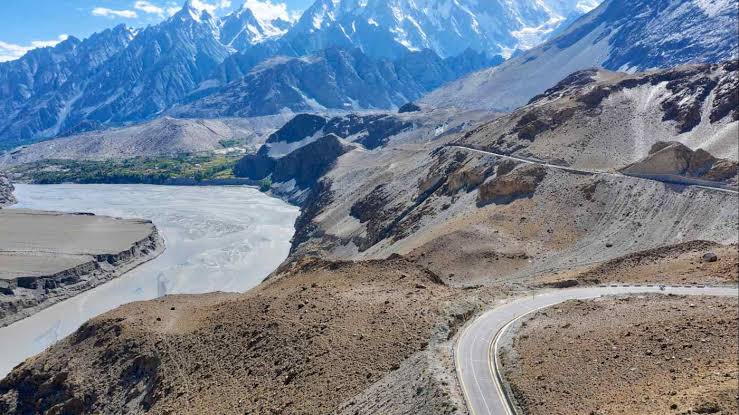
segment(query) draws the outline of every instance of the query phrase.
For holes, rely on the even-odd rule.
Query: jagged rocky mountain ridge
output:
[[[409,51],[432,50],[441,57],[484,55],[487,62],[495,62],[502,49],[493,40],[460,42],[458,38],[433,40],[446,32],[438,29],[454,22],[460,28],[481,30],[490,24],[474,23],[474,19],[501,19],[506,24],[495,27],[506,48],[526,47],[518,44],[517,31],[544,37],[571,16],[581,14],[594,5],[594,0],[533,2],[526,7],[497,2],[486,8],[475,2],[452,2],[439,9],[440,2],[419,3],[402,0],[362,3],[319,0],[296,22],[279,19],[268,21],[258,18],[251,10],[243,8],[221,19],[196,8],[189,0],[182,10],[160,24],[137,30],[120,26],[83,40],[71,37],[55,47],[33,51],[19,60],[0,64],[0,148],[9,148],[30,141],[147,120],[193,94],[196,98],[249,74],[257,64],[278,55],[292,56],[319,53],[328,48],[358,49],[377,60],[382,54],[376,52],[387,48],[386,40],[395,43],[393,59],[402,59]],[[344,16],[354,24],[363,19],[365,26],[382,29],[383,35],[373,32],[358,41],[345,41],[322,32],[331,33],[344,30]],[[397,37],[412,21],[424,41],[408,43]],[[337,8],[332,14],[340,20],[325,19],[319,24],[320,32],[311,27],[316,21],[315,10],[327,8]],[[298,47],[292,41],[296,39],[308,39],[306,30],[320,39]],[[400,11],[390,17],[389,11]]]
[[[553,86],[572,72],[595,67],[619,71],[641,71],[693,63],[719,63],[737,58],[739,45],[736,29],[739,24],[739,11],[732,0],[607,0],[590,13],[579,19],[560,35],[495,68],[483,70],[451,83],[429,95],[423,101],[430,105],[482,109],[512,110],[525,104],[534,96]]]
[[[409,1],[405,0],[317,0],[284,36],[263,43],[232,58],[236,66],[249,67],[249,63],[271,55],[303,56],[330,47],[358,48],[371,57],[396,58],[408,51],[432,50],[443,58],[457,55],[470,48],[490,56],[501,55],[506,58],[516,51],[533,47],[574,19],[596,7],[600,0],[531,1],[525,0],[514,2],[498,0],[484,1],[459,1],[437,0]]]
[[[280,113],[287,110],[294,112],[335,110],[388,109],[398,107],[415,100],[432,90],[463,75],[501,62],[498,57],[491,59],[470,49],[458,56],[442,59],[432,51],[406,52],[395,60],[376,59],[366,55],[359,49],[348,50],[339,48],[329,48],[312,55],[292,58],[282,57],[273,58],[257,66],[244,76],[223,86],[211,89],[201,94],[194,94],[187,100],[169,110],[169,114],[182,117],[257,116]]]
[[[126,48],[136,34],[124,26],[119,26],[92,36],[84,41],[71,37],[53,48],[34,49],[18,60],[0,64],[0,148],[18,145],[23,141],[35,137],[46,137],[55,135],[62,131],[65,115],[71,111],[71,104],[80,94],[86,80],[105,66],[109,59]]]

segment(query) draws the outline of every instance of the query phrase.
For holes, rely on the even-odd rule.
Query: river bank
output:
[[[182,187],[144,185],[32,185],[18,184],[15,193],[19,202],[14,208],[76,212],[83,211],[113,217],[142,217],[152,220],[167,247],[163,254],[123,275],[0,329],[0,378],[8,373],[12,367],[71,333],[87,320],[126,303],[148,300],[171,294],[191,294],[217,291],[243,292],[257,285],[284,260],[288,253],[298,209],[252,188],[235,186]]]
[[[164,242],[155,226],[148,220],[115,218],[82,213],[63,213],[18,209],[2,209],[0,215],[0,261],[3,265],[0,269],[0,327],[6,326],[50,306],[115,278],[160,255],[164,250]]]

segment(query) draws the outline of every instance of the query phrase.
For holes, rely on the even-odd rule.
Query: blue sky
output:
[[[91,34],[122,23],[135,27],[140,27],[159,22],[176,9],[180,9],[185,0],[0,0],[0,15],[2,19],[0,26],[0,62],[19,57],[30,48],[52,45],[70,35],[83,39]],[[308,8],[314,0],[192,0],[203,7],[207,7],[221,15],[241,6],[245,1],[265,8],[285,6],[290,13]]]

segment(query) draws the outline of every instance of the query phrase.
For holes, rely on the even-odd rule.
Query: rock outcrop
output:
[[[285,183],[290,182],[288,188],[274,189],[292,201],[299,201],[304,195],[304,191],[311,188],[333,165],[337,158],[348,151],[351,147],[335,135],[329,134],[298,148],[286,155],[276,158],[269,155],[269,151],[266,146],[256,154],[246,156],[238,162],[234,169],[234,175],[255,180],[261,180],[269,178],[272,183]]]
[[[14,187],[9,178],[0,171],[0,209],[4,206],[10,205],[16,202],[16,200],[13,194]]]
[[[511,114],[499,118],[466,133],[458,143],[498,153],[542,160],[550,163],[590,169],[620,169],[649,156],[649,149],[658,142],[679,142],[693,150],[703,149],[716,157],[735,161],[739,152],[739,123],[736,119],[739,109],[731,106],[732,95],[727,92],[739,76],[736,61],[710,65],[688,65],[669,69],[630,74],[591,69],[573,73]]]
[[[660,179],[667,181],[690,183],[698,184],[702,183],[723,186],[736,187],[738,170],[736,161],[715,158],[709,153],[701,149],[693,151],[689,147],[677,142],[659,142],[653,145],[646,158],[622,169],[622,173],[633,176]]]
[[[537,165],[523,165],[505,174],[497,175],[490,180],[481,185],[478,194],[477,203],[482,206],[491,203],[505,204],[522,197],[531,197],[538,186],[546,175],[547,171],[544,167]]]
[[[234,175],[255,180],[271,179],[272,184],[285,184],[273,187],[274,191],[294,202],[304,201],[307,196],[305,191],[313,186],[321,176],[328,172],[334,161],[352,148],[360,145],[368,149],[375,149],[387,144],[390,138],[413,128],[414,123],[398,114],[373,114],[361,115],[353,114],[328,118],[323,116],[310,114],[299,114],[269,136],[264,146],[255,154],[248,155],[238,162],[234,169]]]
[[[421,111],[421,107],[420,107],[414,103],[410,102],[403,105],[398,109],[398,113],[402,113],[413,112]]]

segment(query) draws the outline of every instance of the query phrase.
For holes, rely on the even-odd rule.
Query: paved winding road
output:
[[[738,287],[667,287],[663,290],[653,284],[640,286],[607,286],[567,289],[539,293],[500,306],[481,315],[466,326],[459,338],[455,350],[456,368],[469,410],[474,415],[510,415],[514,413],[502,388],[497,359],[497,346],[498,340],[508,327],[518,319],[537,310],[557,304],[567,300],[593,298],[605,295],[653,293],[688,295],[738,296],[739,291]]]
[[[679,179],[682,181],[668,181],[642,176],[630,175],[626,175],[616,172],[600,170],[593,170],[576,168],[547,163],[539,160],[511,156],[470,147],[452,144],[447,147],[462,149],[476,153],[494,156],[500,158],[506,159],[528,164],[537,164],[549,168],[567,171],[572,173],[594,175],[599,174],[620,177],[633,177],[670,183],[686,186],[727,193],[738,195],[739,191],[723,187],[719,184],[714,185],[707,181],[703,181],[695,180],[696,183],[684,182],[688,179]]]

